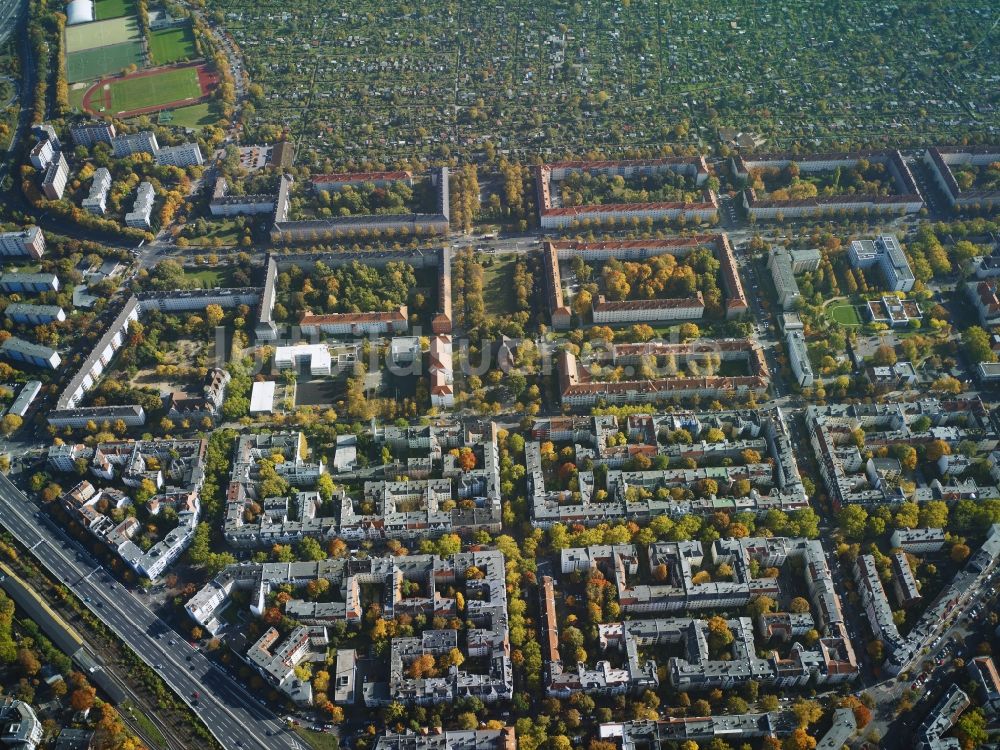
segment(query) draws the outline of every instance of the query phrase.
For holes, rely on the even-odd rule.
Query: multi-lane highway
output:
[[[113,579],[102,566],[63,532],[6,477],[0,474],[0,523],[54,575],[86,604],[94,614],[145,661],[196,713],[225,749],[258,748],[262,750],[306,750],[304,743],[271,712],[254,700],[244,689],[190,645],[126,589]]]

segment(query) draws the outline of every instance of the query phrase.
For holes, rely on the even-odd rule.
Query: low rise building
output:
[[[917,528],[915,529],[896,529],[893,533],[890,540],[893,547],[897,547],[908,553],[917,554],[940,551],[944,547],[946,539],[944,530],[937,528]]]
[[[268,414],[273,412],[274,405],[275,389],[276,385],[275,381],[255,381],[252,386],[249,410],[249,415]]]
[[[0,344],[0,353],[9,360],[37,367],[54,370],[58,369],[61,363],[60,355],[52,348],[11,336]]]
[[[951,685],[917,731],[916,750],[959,750],[961,744],[957,738],[950,737],[946,738],[944,734],[954,726],[960,716],[971,704],[969,697],[956,685]]]
[[[297,344],[292,346],[276,347],[274,351],[274,364],[280,370],[292,368],[298,368],[308,363],[310,375],[331,375],[331,356],[329,348],[326,344]]]
[[[24,418],[30,406],[40,391],[42,385],[40,381],[32,380],[25,383],[18,395],[8,408],[7,413]]]
[[[995,716],[1000,713],[1000,675],[991,656],[979,656],[973,658],[967,666],[967,670],[975,685],[981,704],[988,713]]]
[[[44,734],[44,728],[31,706],[27,703],[6,695],[0,703],[0,744],[19,750],[35,750],[42,741]]]
[[[517,750],[516,736],[514,727],[507,726],[500,729],[449,730],[443,731],[439,729],[428,732],[417,733],[410,731],[403,733],[387,732],[377,738],[374,750]]]
[[[0,290],[9,293],[19,292],[24,293],[40,293],[50,291],[58,291],[60,287],[59,279],[56,275],[49,273],[6,272],[0,275]]]
[[[295,669],[302,663],[325,662],[329,641],[325,626],[300,626],[295,628],[278,647],[282,635],[274,628],[269,628],[253,645],[247,653],[246,660],[254,668],[271,684],[291,700],[300,705],[311,705],[313,701],[311,680],[300,678]]]
[[[4,315],[14,323],[22,324],[41,325],[54,322],[62,322],[67,319],[64,311],[59,305],[38,305],[27,303],[10,303],[4,310]]]
[[[409,321],[407,308],[405,305],[391,311],[352,313],[315,314],[310,311],[305,311],[300,319],[299,327],[303,335],[311,336],[320,334],[333,335],[365,336],[404,333],[408,330]]]

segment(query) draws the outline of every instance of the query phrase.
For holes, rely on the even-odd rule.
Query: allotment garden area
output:
[[[318,156],[360,161],[481,151],[487,141],[518,156],[549,149],[557,155],[657,147],[664,142],[697,143],[724,127],[757,133],[776,151],[798,144],[820,150],[838,144],[957,142],[965,135],[981,139],[1000,119],[992,105],[994,48],[987,40],[996,10],[990,0],[959,0],[943,12],[929,4],[900,8],[871,0],[850,0],[832,5],[816,0],[793,3],[698,0],[679,4],[645,0],[617,3],[533,3],[522,0],[405,3],[352,0],[338,4],[336,14],[315,0],[290,5],[280,0],[208,0],[209,15],[244,51],[250,79],[264,88],[247,123],[255,138],[266,142],[272,129],[289,128],[308,137]],[[952,93],[942,95],[942,80]]]

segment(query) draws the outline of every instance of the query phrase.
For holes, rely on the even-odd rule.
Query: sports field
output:
[[[141,46],[137,41],[124,43],[84,50],[67,54],[66,59],[67,78],[69,83],[91,80],[109,75],[120,73],[123,69],[130,65],[142,66]]]
[[[216,103],[212,102],[204,102],[204,103],[187,106],[170,111],[167,121],[162,124],[171,124],[176,127],[197,128],[213,125],[219,121],[221,116]]]
[[[153,75],[122,79],[110,82],[105,86],[109,87],[111,112],[115,113],[131,111],[187,99],[199,99],[202,95],[196,67],[189,67],[177,69],[165,70]]]
[[[151,33],[149,44],[150,54],[155,65],[163,65],[195,58],[195,44],[190,25],[186,25],[181,27],[159,30]]]
[[[135,9],[132,0],[97,0],[95,4],[95,12],[97,20],[105,20],[134,14]]]
[[[137,22],[134,17],[123,17],[66,27],[66,53],[75,53],[96,48],[122,44],[128,42],[138,42],[140,38]]]
[[[861,326],[861,320],[855,306],[850,304],[840,304],[829,307],[828,313],[834,322],[846,326]]]

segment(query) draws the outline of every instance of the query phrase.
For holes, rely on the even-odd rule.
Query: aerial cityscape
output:
[[[906,2],[883,0],[661,0],[282,3],[264,0],[0,0],[0,747],[31,750],[988,750],[1000,744],[1000,7],[989,0]]]

